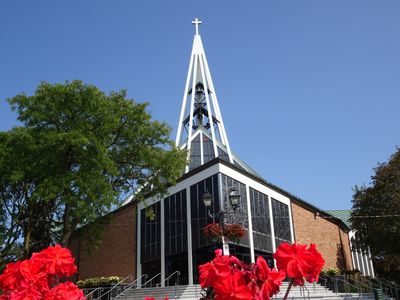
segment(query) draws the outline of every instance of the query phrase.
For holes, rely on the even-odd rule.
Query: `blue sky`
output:
[[[163,120],[176,129],[178,120],[194,31],[191,22],[196,16],[203,21],[200,30],[232,150],[269,181],[323,209],[347,209],[351,208],[352,186],[369,183],[372,170],[379,161],[386,161],[400,143],[400,1],[339,0],[331,1],[214,1],[127,1],[78,0],[62,1],[0,1],[0,130],[8,130],[17,124],[15,113],[10,111],[6,99],[22,92],[32,94],[40,81],[57,82],[79,79],[97,86],[104,91],[127,89],[129,96],[139,102],[150,101],[149,110],[156,119]]]

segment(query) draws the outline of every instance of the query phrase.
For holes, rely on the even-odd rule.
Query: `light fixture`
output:
[[[210,208],[212,204],[213,196],[207,191],[203,194],[202,199],[206,208]]]
[[[237,188],[233,187],[230,192],[229,195],[229,199],[232,206],[235,211],[236,209],[239,205],[241,195],[240,194],[236,189]]]

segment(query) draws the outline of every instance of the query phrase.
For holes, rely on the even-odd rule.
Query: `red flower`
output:
[[[236,270],[232,270],[228,275],[215,282],[213,286],[214,290],[216,294],[216,299],[221,300],[246,300],[252,298],[252,292],[251,288],[247,285],[245,280],[244,273]]]
[[[257,270],[256,272],[258,281],[263,282],[261,287],[256,295],[256,298],[262,300],[269,300],[271,296],[279,292],[280,286],[283,280],[286,276],[285,272],[281,271],[278,271],[274,269],[269,269],[269,268],[264,258],[260,256],[258,257],[256,262]]]
[[[29,285],[31,286],[24,287],[20,287],[17,289],[11,292],[8,299],[13,300],[42,300],[43,296],[42,292],[37,289],[36,289],[34,285]]]
[[[58,285],[49,291],[45,296],[44,300],[79,300],[84,299],[84,295],[82,291],[74,284],[71,282],[65,282],[67,283],[62,283]]]
[[[9,263],[4,271],[0,276],[0,289],[4,292],[0,296],[0,300],[82,300],[84,297],[82,291],[70,282],[60,284],[49,291],[49,285],[58,284],[59,280],[58,276],[66,275],[69,276],[76,272],[76,267],[72,256],[69,250],[56,245],[55,247],[50,247],[39,253],[34,253],[31,259],[21,261],[14,263]]]
[[[323,259],[321,254],[317,251],[316,246],[315,244],[310,244],[310,246],[309,250],[311,254],[311,257],[309,263],[312,267],[311,269],[306,276],[306,280],[311,283],[316,282],[318,281],[319,275],[325,263],[324,259]]]
[[[294,279],[295,284],[300,285],[304,285],[305,279],[310,282],[316,281],[324,263],[324,261],[321,255],[316,249],[315,245],[312,244],[308,250],[305,245],[301,245],[297,244],[290,245],[286,243],[282,243],[278,248],[274,256],[276,260],[278,269],[285,271],[288,277],[290,277]]]
[[[77,268],[74,262],[74,259],[70,250],[66,248],[63,248],[58,244],[53,247],[49,247],[38,254],[32,256],[32,259],[41,261],[44,265],[45,271],[49,274],[61,276],[71,276],[77,272]]]
[[[1,275],[0,276],[0,288],[4,291],[14,290],[20,283],[23,278],[20,272],[19,273],[19,269],[21,262],[19,261],[16,262],[7,264],[5,269]]]
[[[155,298],[153,297],[147,297],[146,295],[145,300],[155,300]]]

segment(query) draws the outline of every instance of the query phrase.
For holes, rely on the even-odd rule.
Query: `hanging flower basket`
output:
[[[203,233],[206,238],[211,241],[214,242],[220,241],[222,236],[222,232],[219,224],[217,223],[211,223],[209,224],[203,228]]]
[[[225,224],[224,228],[223,235],[233,242],[238,243],[245,233],[245,229],[239,224]]]

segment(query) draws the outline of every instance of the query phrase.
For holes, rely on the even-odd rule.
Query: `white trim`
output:
[[[161,214],[160,219],[161,225],[160,223],[161,237],[161,251],[160,255],[161,255],[160,259],[161,263],[161,286],[164,287],[165,285],[164,281],[165,279],[165,217],[164,198],[161,199],[160,208]]]
[[[175,143],[177,147],[179,146],[181,141],[182,135],[184,128],[182,128],[184,117],[184,116],[186,109],[187,99],[189,84],[191,76],[191,72],[190,72],[193,66],[194,54],[194,48],[193,46],[188,71],[187,78],[184,91],[180,116],[177,132],[176,141]]]
[[[142,270],[141,259],[141,211],[138,205],[137,210],[137,233],[136,244],[136,248],[137,264],[136,262],[137,270],[136,275],[138,280],[137,285],[139,289],[141,286],[141,278],[140,278],[142,274],[141,275]]]
[[[185,189],[186,195],[187,216],[187,236],[188,256],[188,269],[189,285],[193,285],[193,264],[192,243],[192,238],[191,217],[191,211],[190,186],[189,186]]]
[[[204,163],[204,157],[203,142],[203,134],[200,130],[200,147],[201,165],[205,164]]]
[[[274,253],[276,252],[276,248],[275,235],[274,224],[273,220],[274,220],[273,216],[272,205],[272,199],[270,195],[268,194],[267,193],[268,201],[269,214],[271,233],[271,238],[272,252]],[[276,265],[275,258],[274,260],[274,265]]]
[[[219,164],[219,170],[220,172],[241,182],[260,192],[270,196],[275,199],[287,205],[290,205],[290,199],[287,197],[277,192],[263,184],[262,184],[246,175],[243,174],[225,165],[221,164]]]
[[[371,277],[375,277],[374,268],[371,255],[370,249],[368,249],[368,260],[370,267],[370,271],[371,271],[370,275]]]
[[[210,89],[213,94],[212,100],[215,111],[217,118],[220,123],[218,127],[222,141],[222,142],[225,146],[227,150],[229,158],[231,163],[233,163],[233,157],[230,148],[225,129],[221,113],[219,108],[218,101],[215,89],[213,83],[206,56],[205,57],[205,53],[203,57],[205,67],[206,75],[209,79],[209,81]]]
[[[212,111],[212,107],[211,107],[209,99],[208,86],[208,77],[207,79],[204,73],[204,63],[202,59],[204,57],[200,57],[199,61],[200,65],[201,77],[202,75],[204,89],[205,93],[206,103],[208,110],[208,120],[210,124],[210,126],[212,138],[214,150],[214,156],[218,158],[217,144],[216,146],[217,140],[215,134],[214,127]]]
[[[252,220],[252,216],[251,211],[252,211],[251,207],[250,194],[250,189],[248,185],[246,185],[246,195],[247,207],[248,227],[248,232],[250,251],[251,263],[254,263],[255,261],[254,244],[253,235]]]
[[[194,68],[192,80],[192,86],[191,101],[190,112],[189,121],[188,136],[187,141],[188,139],[187,151],[188,149],[187,157],[187,161],[189,161],[192,137],[193,127],[193,120],[194,104],[195,88],[196,82],[196,78],[195,76],[197,72],[197,66],[198,54],[194,55]],[[188,163],[186,167],[186,172],[190,171],[189,170],[189,163]],[[196,39],[197,35],[195,38],[195,42],[197,40]]]
[[[292,216],[291,203],[288,204],[289,221],[290,227],[291,243],[293,244],[295,242],[294,233],[293,219]],[[275,249],[274,253],[276,251]]]

